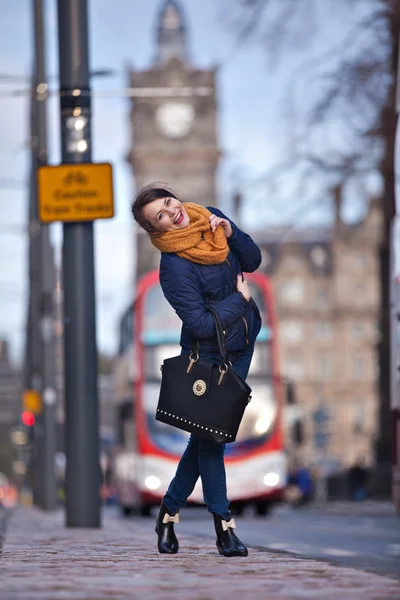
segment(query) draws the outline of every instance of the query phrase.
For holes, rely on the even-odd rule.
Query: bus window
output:
[[[177,456],[181,455],[187,444],[189,434],[173,427],[155,420],[154,416],[156,412],[160,388],[161,372],[160,367],[165,359],[179,355],[181,351],[179,343],[182,323],[171,306],[169,305],[162,292],[161,286],[157,284],[150,288],[145,296],[144,315],[142,338],[144,354],[144,364],[145,382],[142,389],[143,406],[145,414],[148,434],[154,444],[160,449]]]
[[[259,309],[263,324],[257,339],[247,381],[252,389],[252,399],[246,409],[235,443],[226,445],[226,456],[232,456],[242,454],[264,444],[273,433],[277,415],[279,400],[276,396],[276,381],[274,381],[274,368],[271,358],[271,348],[272,332],[268,324],[268,313],[267,300],[262,288],[253,281],[249,281],[249,285],[253,298]]]
[[[118,354],[123,355],[128,348],[132,346],[133,340],[133,303],[125,313],[122,318],[120,322],[119,329],[119,343]]]
[[[253,448],[261,443],[264,443],[266,439],[272,432],[276,417],[278,404],[274,395],[272,382],[270,383],[263,381],[251,380],[249,377],[248,382],[252,389],[252,398],[245,411],[234,446],[243,448],[249,446]]]
[[[165,298],[162,292],[161,286],[158,284],[149,289],[145,299],[144,321],[143,326],[143,332],[145,336],[144,343],[162,343],[159,338],[167,337],[172,335],[179,338],[182,322]],[[155,335],[157,339],[153,339]]]
[[[257,341],[255,345],[254,351],[251,363],[249,373],[249,377],[255,376],[259,376],[264,377],[271,373],[270,344]],[[260,332],[260,337],[263,332]]]
[[[267,322],[267,308],[264,300],[264,296],[262,291],[260,287],[253,282],[249,280],[248,282],[252,297],[259,309],[262,321],[265,325]]]
[[[181,346],[177,343],[175,344],[149,345],[145,346],[145,376],[147,380],[161,380],[161,370],[160,368],[164,360],[179,355],[181,352]]]
[[[154,416],[156,413],[160,388],[159,383],[146,383],[143,390],[144,408],[148,433],[152,441],[161,449],[174,455],[180,456],[185,449],[189,438],[189,433],[155,420]]]

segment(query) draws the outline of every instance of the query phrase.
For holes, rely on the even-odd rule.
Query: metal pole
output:
[[[40,393],[42,389],[41,344],[39,327],[40,317],[40,298],[41,292],[40,269],[40,250],[41,246],[40,233],[41,229],[38,219],[38,211],[36,178],[38,133],[37,99],[32,94],[30,106],[30,134],[31,156],[31,169],[29,195],[28,229],[29,233],[29,292],[27,324],[26,368],[24,385],[26,389],[32,389]],[[40,490],[41,486],[40,467],[38,461],[37,433],[36,429],[32,447],[32,453],[30,459],[30,474],[29,479],[32,483],[33,501],[38,506],[40,502]],[[32,87],[35,88],[36,78],[35,72],[32,78]]]
[[[93,222],[77,223],[65,223],[63,227],[64,234],[63,255],[65,382],[66,434],[66,525],[70,527],[100,527],[100,478],[98,424],[97,357],[96,342],[94,266]],[[88,27],[87,0],[58,0],[58,15],[62,162],[71,164],[91,162],[91,133],[90,129],[91,101],[89,90]]]
[[[46,510],[56,509],[55,440],[55,349],[53,333],[53,296],[55,285],[55,272],[53,252],[50,242],[49,227],[38,223],[38,203],[36,177],[36,171],[38,167],[47,163],[47,138],[46,111],[47,89],[45,68],[44,19],[43,0],[33,0],[35,53],[34,96],[32,100],[34,107],[32,123],[33,154],[32,201],[32,223],[34,230],[31,234],[37,236],[35,243],[35,281],[34,298],[37,321],[35,318],[31,324],[39,341],[37,345],[40,380],[33,386],[41,392],[43,404],[43,413],[37,416],[34,433],[34,465],[35,475],[34,500],[39,507]]]

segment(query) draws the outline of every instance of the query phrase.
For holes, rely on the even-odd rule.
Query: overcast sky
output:
[[[356,14],[330,10],[321,10],[322,0],[309,0],[317,6],[314,42],[305,48],[300,47],[275,70],[258,44],[254,42],[234,53],[235,37],[224,22],[223,8],[231,5],[225,0],[181,0],[188,26],[190,54],[194,64],[205,67],[221,65],[218,72],[219,128],[220,143],[224,153],[219,175],[220,205],[228,210],[233,187],[238,183],[255,179],[282,158],[288,138],[288,124],[285,120],[283,108],[291,77],[306,56],[315,55],[337,43],[348,31]],[[0,34],[0,252],[0,336],[9,339],[14,359],[20,360],[23,351],[27,284],[27,240],[22,228],[26,220],[28,193],[25,183],[29,176],[29,105],[26,96],[6,95],[13,89],[23,90],[24,84],[1,81],[1,75],[9,74],[29,77],[33,56],[31,0],[2,0],[1,5]],[[113,221],[96,222],[96,262],[98,342],[101,351],[114,352],[117,344],[116,331],[117,318],[132,294],[131,283],[133,240],[129,209],[134,187],[130,170],[124,159],[130,146],[129,102],[126,98],[102,99],[96,97],[93,101],[93,160],[113,162],[114,170],[117,216]],[[127,86],[126,67],[145,68],[150,65],[154,54],[155,26],[161,0],[90,0],[90,51],[91,69],[113,69],[113,77],[92,82],[94,89],[119,89]],[[246,227],[277,222],[284,213],[290,217],[290,203],[276,210],[264,195],[261,185],[248,185],[243,217]],[[46,0],[47,73],[54,76],[58,70],[56,0]],[[58,98],[49,101],[49,137],[50,163],[55,164],[60,160]],[[52,234],[58,253],[60,248],[61,226],[53,225]],[[306,217],[323,219],[328,213],[315,207]],[[57,80],[51,80],[51,87],[57,87]]]

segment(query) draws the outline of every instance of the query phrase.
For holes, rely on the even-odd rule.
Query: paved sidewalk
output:
[[[302,599],[335,600],[382,600],[400,598],[399,583],[391,579],[353,569],[339,567],[316,561],[299,559],[283,554],[251,550],[247,558],[227,559],[218,555],[213,541],[183,535],[179,536],[181,549],[178,555],[172,556],[159,555],[156,550],[153,521],[147,520],[136,522],[106,518],[102,530],[64,529],[62,513],[46,514],[36,510],[18,508],[12,516],[0,562],[0,600],[101,600],[105,599],[176,600],[276,600]]]

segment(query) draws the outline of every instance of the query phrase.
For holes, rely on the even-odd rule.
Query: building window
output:
[[[287,256],[283,262],[281,268],[283,268],[288,271],[293,271],[297,273],[303,266],[304,264],[302,260],[297,256],[290,255],[292,256]]]
[[[310,253],[310,257],[313,263],[317,268],[322,269],[327,265],[329,259],[328,250],[323,246],[317,245],[312,248]]]
[[[378,360],[375,360],[373,363],[373,370],[372,370],[374,381],[376,381],[379,379],[380,375],[380,366]]]
[[[356,339],[362,339],[364,336],[364,323],[361,321],[354,321],[351,326],[351,333],[353,338]]]
[[[324,309],[328,307],[329,305],[329,296],[327,290],[323,289],[319,289],[316,293],[315,298],[315,307],[320,309]]]
[[[361,434],[365,431],[366,417],[366,411],[365,402],[358,402],[353,408],[353,423],[352,425],[354,434]]]
[[[284,341],[288,343],[297,343],[301,342],[304,338],[304,325],[301,321],[293,320],[285,321],[281,323],[279,328],[280,334],[280,338]]]
[[[282,301],[288,304],[300,304],[304,299],[305,295],[304,282],[301,280],[292,279],[281,284],[279,290]]]
[[[357,381],[362,381],[365,375],[365,367],[364,360],[361,354],[357,353],[353,355],[353,379]]]
[[[363,299],[367,294],[367,287],[365,283],[364,283],[359,282],[354,284],[354,291],[358,300]]]
[[[361,268],[359,267],[364,268],[368,266],[368,260],[364,252],[356,252],[353,258],[353,261],[356,267]]]
[[[316,376],[317,380],[321,381],[325,381],[330,379],[333,375],[333,364],[331,356],[325,353],[319,353],[316,358]]]
[[[314,446],[317,449],[323,449],[328,446],[331,435],[333,413],[332,412],[331,407],[325,404],[321,404],[312,414]]]
[[[332,338],[333,332],[333,325],[331,322],[327,321],[320,321],[315,323],[314,328],[314,335],[316,339],[321,340],[328,340]]]
[[[268,270],[270,267],[273,261],[273,258],[271,254],[266,250],[261,248],[262,266],[263,268]]]
[[[305,368],[304,363],[301,357],[296,355],[290,355],[287,359],[283,361],[283,370],[284,376],[295,381],[301,380],[305,378]]]

